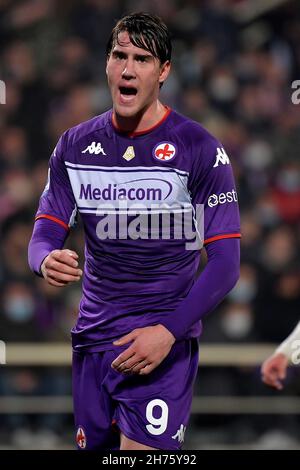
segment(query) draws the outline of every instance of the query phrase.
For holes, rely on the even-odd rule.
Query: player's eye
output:
[[[145,63],[149,61],[149,58],[146,56],[137,56],[136,58],[137,62],[141,63]]]
[[[121,52],[115,51],[113,53],[113,58],[117,60],[122,60],[126,58],[125,54]]]

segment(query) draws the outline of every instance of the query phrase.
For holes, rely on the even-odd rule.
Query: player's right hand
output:
[[[281,353],[276,353],[265,360],[262,365],[261,370],[262,380],[265,384],[275,388],[278,390],[282,390],[283,386],[282,382],[286,377],[286,373],[289,362],[287,357]]]
[[[80,281],[82,274],[82,270],[78,268],[78,257],[77,253],[71,250],[67,249],[62,250],[53,250],[44,260],[41,266],[41,272],[43,276],[50,285],[58,287],[62,287],[74,282]]]

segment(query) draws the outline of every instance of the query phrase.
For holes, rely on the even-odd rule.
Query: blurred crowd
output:
[[[280,342],[289,334],[299,320],[300,290],[299,246],[300,242],[300,105],[292,102],[292,82],[300,78],[300,9],[297,1],[282,2],[280,7],[248,19],[239,13],[239,7],[248,1],[220,0],[83,0],[79,1],[37,0],[12,1],[2,0],[0,4],[0,79],[6,84],[6,104],[0,104],[0,224],[2,233],[0,275],[1,286],[0,339],[7,341],[69,341],[69,331],[76,319],[80,290],[80,284],[62,290],[51,287],[30,272],[27,263],[27,248],[39,197],[45,185],[49,157],[60,135],[66,129],[109,109],[111,102],[105,75],[105,44],[114,23],[122,14],[142,10],[159,14],[167,23],[172,33],[174,49],[172,74],[161,90],[162,101],[200,123],[221,140],[234,167],[242,219],[242,239],[241,276],[239,282],[223,303],[205,321],[204,342]],[[64,394],[69,393],[69,376],[46,370],[42,373],[24,369],[7,373],[0,381],[0,393],[38,393],[47,384]],[[260,381],[258,372],[223,370],[217,377],[222,376],[223,394],[249,394],[260,391]],[[199,394],[216,394],[218,388],[213,371],[203,370],[203,382],[199,376]],[[83,254],[82,231],[80,225],[69,237],[68,246]],[[25,424],[16,417],[5,422],[13,428]],[[55,430],[63,424],[52,419],[51,424]]]

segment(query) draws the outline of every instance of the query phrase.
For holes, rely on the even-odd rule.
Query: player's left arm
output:
[[[189,329],[217,306],[234,286],[239,278],[240,252],[240,225],[238,204],[233,173],[229,159],[221,144],[213,137],[196,126],[194,130],[196,136],[192,143],[191,151],[194,156],[193,166],[190,176],[190,191],[195,209],[198,204],[202,204],[204,208],[203,236],[208,258],[206,267],[185,298],[181,302],[176,310],[166,315],[159,325],[138,329],[133,331],[119,340],[114,344],[121,345],[133,342],[111,365],[120,372],[129,372],[141,374],[148,374],[157,367],[168,354],[174,342],[184,338]]]
[[[120,372],[126,373],[149,374],[165,359],[175,341],[181,339],[192,325],[198,321],[215,308],[232,288],[238,280],[240,259],[239,239],[235,238],[222,239],[209,243],[206,247],[208,258],[207,265],[187,296],[175,311],[168,315],[161,324],[134,330],[113,344],[120,346],[131,342],[130,346],[118,356],[112,364],[113,368]]]

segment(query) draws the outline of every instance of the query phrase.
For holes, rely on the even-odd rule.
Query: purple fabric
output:
[[[34,227],[33,233],[28,248],[28,260],[30,268],[38,275],[41,276],[40,268],[43,261],[50,252],[56,249],[62,249],[66,238],[68,234],[67,230],[57,223],[48,219],[43,218],[36,221]]]
[[[194,284],[199,264],[200,249],[187,250],[185,237],[165,239],[158,232],[158,238],[126,238],[104,239],[99,236],[99,227],[105,218],[98,213],[99,204],[109,203],[119,227],[119,200],[127,203],[129,207],[141,204],[151,212],[152,203],[172,207],[189,207],[190,214],[197,211],[197,206],[202,205],[204,209],[204,236],[206,240],[216,236],[240,235],[239,212],[232,169],[228,158],[220,142],[211,135],[200,125],[174,111],[158,126],[150,132],[134,136],[119,133],[111,124],[112,110],[105,113],[66,131],[60,139],[51,157],[48,183],[40,199],[37,216],[52,216],[72,228],[78,212],[83,224],[85,236],[85,261],[78,320],[72,331],[73,347],[78,350],[85,349],[94,352],[112,348],[113,341],[136,328],[167,322],[191,290]],[[61,226],[51,228],[47,221],[44,233],[32,240],[30,251],[34,253],[30,261],[34,271],[38,272],[42,259],[54,248],[61,248],[66,234]],[[185,334],[185,338],[198,337],[201,332],[201,325],[197,320]],[[170,159],[160,158],[168,148],[173,152]],[[135,218],[127,212],[126,229]],[[130,148],[134,158],[126,159]],[[197,226],[193,218],[193,230]],[[53,236],[52,230],[58,230]]]
[[[120,431],[130,439],[158,449],[178,450],[182,447],[184,435],[178,432],[181,428],[187,428],[192,400],[193,384],[197,374],[199,357],[198,350],[198,342],[195,338],[188,341],[176,342],[168,355],[152,373],[146,376],[129,375],[118,373],[110,365],[125,348],[120,346],[114,350],[87,354],[74,351],[72,371],[74,409],[77,443],[79,449],[94,450],[112,449],[116,446],[119,439],[119,434],[112,430],[111,424],[114,419]],[[160,421],[156,422],[156,426],[150,426],[149,415],[158,418],[162,416],[163,408],[165,429],[158,433]]]
[[[224,298],[229,291],[234,287],[239,277],[240,253],[240,242],[237,238],[214,241],[206,245],[206,249],[208,257],[207,265],[191,289],[186,298],[182,301],[177,309],[161,322],[174,336],[177,340],[183,338],[191,326],[202,319],[205,315],[212,311]]]

